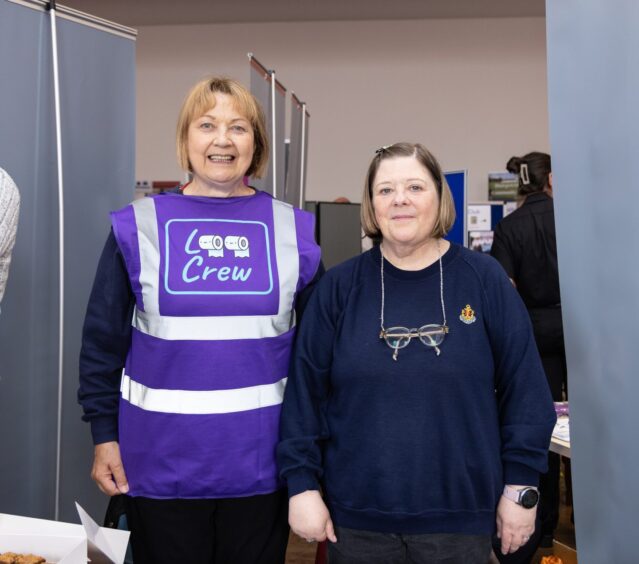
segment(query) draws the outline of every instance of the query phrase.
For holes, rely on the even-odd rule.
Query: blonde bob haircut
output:
[[[254,135],[254,150],[251,163],[246,173],[247,176],[262,178],[267,168],[269,149],[268,139],[264,113],[259,103],[251,93],[242,85],[234,79],[213,76],[198,82],[188,93],[181,108],[177,124],[176,143],[178,161],[181,168],[186,171],[192,172],[192,168],[188,158],[188,132],[190,124],[216,105],[215,93],[220,93],[228,95],[233,98],[237,111],[245,117],[251,124]]]
[[[361,222],[365,235],[371,238],[376,243],[380,243],[383,237],[375,217],[373,202],[373,184],[380,164],[383,160],[401,157],[414,157],[430,174],[435,184],[437,190],[439,203],[437,218],[431,234],[432,238],[442,238],[449,232],[455,221],[456,214],[452,194],[438,162],[432,153],[422,145],[403,142],[379,148],[369,166],[365,181],[361,210]]]

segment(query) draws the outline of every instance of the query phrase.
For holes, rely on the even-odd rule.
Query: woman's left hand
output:
[[[334,530],[334,526],[330,517],[329,512],[318,490],[308,490],[293,496],[289,499],[289,524],[293,532],[308,542],[323,541],[327,539],[334,543],[337,541]]]
[[[497,524],[497,535],[501,540],[501,550],[502,554],[506,554],[514,552],[526,543],[533,534],[535,527],[535,523],[537,508],[527,509],[506,498],[502,495],[497,508],[496,526]]]

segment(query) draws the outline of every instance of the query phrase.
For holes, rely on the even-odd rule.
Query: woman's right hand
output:
[[[334,527],[327,508],[322,499],[318,490],[309,490],[293,496],[289,499],[289,524],[293,532],[308,542],[330,540],[332,543],[337,541],[334,530]]]
[[[101,491],[110,496],[121,494],[125,494],[129,492],[128,484],[122,463],[118,442],[113,441],[95,445],[93,466],[91,474],[92,479],[96,482]]]

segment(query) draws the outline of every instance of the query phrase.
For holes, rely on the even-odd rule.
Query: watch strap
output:
[[[518,489],[505,485],[503,492],[503,496],[521,506],[521,495],[525,492],[529,490],[533,490],[538,492],[538,489],[531,486],[525,487]]]

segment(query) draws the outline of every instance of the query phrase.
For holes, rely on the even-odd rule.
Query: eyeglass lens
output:
[[[439,357],[440,351],[438,347],[443,341],[447,330],[443,326],[437,325],[425,325],[417,329],[411,329],[404,327],[394,327],[387,329],[383,335],[388,346],[394,350],[393,359],[397,361],[398,350],[407,346],[413,337],[418,337],[424,345],[429,346],[434,348]]]

